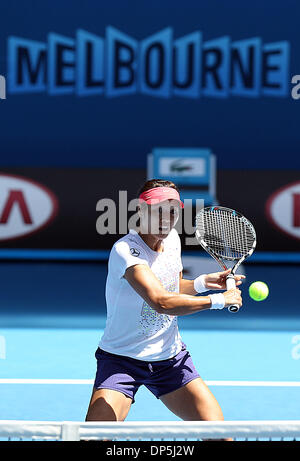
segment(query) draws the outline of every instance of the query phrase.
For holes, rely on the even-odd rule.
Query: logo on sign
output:
[[[44,186],[32,180],[22,177],[4,174],[0,174],[0,241],[4,241],[23,237],[39,231],[46,226],[53,220],[57,213],[58,207],[58,202],[54,194]]]
[[[205,160],[202,158],[192,157],[188,157],[183,158],[173,157],[163,157],[159,159],[159,170],[161,176],[170,176],[168,175],[177,176],[201,176],[205,175],[206,171]]]
[[[273,193],[267,202],[266,206],[266,210],[268,217],[272,224],[283,232],[295,238],[300,239],[300,181],[282,187]]]

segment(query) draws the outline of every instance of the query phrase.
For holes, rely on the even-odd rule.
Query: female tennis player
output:
[[[105,330],[96,352],[97,368],[93,391],[86,418],[87,421],[121,421],[126,418],[139,386],[144,385],[176,415],[183,420],[223,420],[223,414],[217,401],[197,372],[189,353],[181,339],[177,323],[177,316],[193,314],[208,309],[220,309],[233,304],[243,305],[239,288],[207,296],[195,296],[209,290],[226,290],[226,276],[229,271],[201,275],[194,280],[182,279],[181,247],[180,239],[174,227],[178,218],[180,207],[183,207],[176,185],[170,181],[150,180],[143,187],[139,194],[140,208],[140,225],[139,232],[131,231],[115,243],[110,253],[106,286],[107,318]],[[236,275],[236,284],[240,285],[244,276]]]

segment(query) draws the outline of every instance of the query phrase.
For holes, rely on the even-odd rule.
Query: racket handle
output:
[[[235,288],[236,288],[236,286],[235,279],[233,274],[229,274],[226,279],[226,286],[227,290],[229,290]],[[238,304],[235,304],[228,307],[229,312],[234,313],[238,312],[240,307],[239,306]]]

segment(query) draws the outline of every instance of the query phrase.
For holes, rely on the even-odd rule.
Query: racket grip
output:
[[[229,290],[236,287],[235,279],[233,274],[229,274],[226,279],[226,286],[227,290]],[[240,307],[239,306],[238,304],[235,304],[228,307],[229,312],[234,313],[238,312]]]

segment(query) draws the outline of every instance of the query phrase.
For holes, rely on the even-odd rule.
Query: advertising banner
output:
[[[128,232],[128,228],[137,224],[137,194],[146,179],[146,170],[98,169],[85,169],[26,168],[22,169],[2,169],[0,173],[0,249],[104,250],[109,250],[115,241]],[[300,251],[300,190],[299,171],[287,171],[270,170],[267,174],[259,170],[246,171],[234,171],[220,170],[217,175],[217,193],[219,204],[235,209],[245,215],[254,224],[257,234],[257,251],[270,252],[285,252]],[[190,240],[194,235],[194,221],[195,209],[191,210],[189,200],[184,199],[185,208],[181,217],[178,229],[181,235],[182,247],[184,251],[199,251],[198,246]]]

